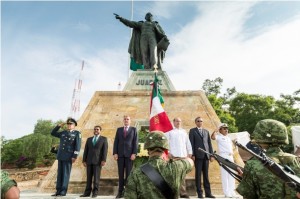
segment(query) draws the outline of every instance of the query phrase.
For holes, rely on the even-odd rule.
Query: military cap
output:
[[[221,123],[218,127],[218,129],[224,128],[228,128],[228,125],[225,123]]]
[[[159,131],[153,131],[149,133],[148,133],[146,137],[144,147],[145,149],[158,148],[169,149],[169,146],[167,138],[163,132]]]
[[[16,186],[17,186],[17,182],[16,184],[15,180],[10,179],[8,173],[8,172],[1,170],[0,169],[1,175],[1,198],[5,198],[5,195],[6,193],[11,187]]]
[[[72,118],[68,118],[66,122],[67,123],[74,123],[75,125],[76,127],[77,125],[77,124],[76,120]]]

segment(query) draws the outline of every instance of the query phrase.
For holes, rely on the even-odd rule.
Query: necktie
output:
[[[199,128],[200,136],[203,137],[203,134],[202,129]]]
[[[128,136],[127,135],[127,128],[129,127],[124,127],[124,137]]]
[[[97,136],[94,136],[93,143],[93,145],[95,145],[97,140]]]

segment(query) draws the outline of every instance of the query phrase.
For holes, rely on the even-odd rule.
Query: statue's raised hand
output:
[[[114,14],[116,19],[121,19],[121,18],[118,14],[112,13]]]

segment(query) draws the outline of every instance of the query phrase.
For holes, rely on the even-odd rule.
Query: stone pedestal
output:
[[[93,127],[100,124],[102,128],[102,135],[108,137],[108,155],[106,165],[102,168],[100,194],[102,195],[101,191],[108,191],[110,195],[116,194],[117,188],[117,179],[118,175],[117,168],[117,164],[112,155],[113,142],[117,128],[123,125],[123,115],[129,115],[132,121],[131,125],[135,126],[139,129],[142,126],[148,125],[150,113],[150,108],[151,86],[147,84],[139,85],[137,83],[144,79],[144,81],[154,79],[154,73],[149,71],[138,71],[133,73],[123,91],[96,91],[78,122],[77,128],[82,134],[82,145],[79,157],[73,166],[71,175],[68,193],[83,193],[86,179],[86,171],[82,164],[82,159],[83,151],[87,138],[93,136]],[[160,71],[158,78],[161,80],[161,89],[165,102],[164,108],[171,121],[175,117],[180,117],[182,120],[183,127],[187,132],[195,126],[194,120],[197,116],[201,116],[204,120],[204,127],[211,132],[215,129],[219,123],[219,119],[203,91],[175,91],[174,87],[167,76],[166,72]],[[56,178],[57,160],[40,186],[40,191],[47,192],[54,192]],[[210,166],[210,174],[211,188],[220,187],[220,174],[219,165],[214,161]],[[195,193],[195,186],[191,185],[187,188],[190,193]],[[189,179],[194,179],[194,170],[186,176]],[[190,184],[195,181],[189,180]],[[216,144],[213,142],[214,149]]]

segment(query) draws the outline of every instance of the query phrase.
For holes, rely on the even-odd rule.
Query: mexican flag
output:
[[[150,126],[149,128],[150,132],[156,130],[164,132],[167,132],[173,129],[173,127],[166,113],[163,108],[164,102],[164,101],[159,89],[158,80],[156,73],[155,74],[155,78],[154,78],[152,94],[150,106]]]

